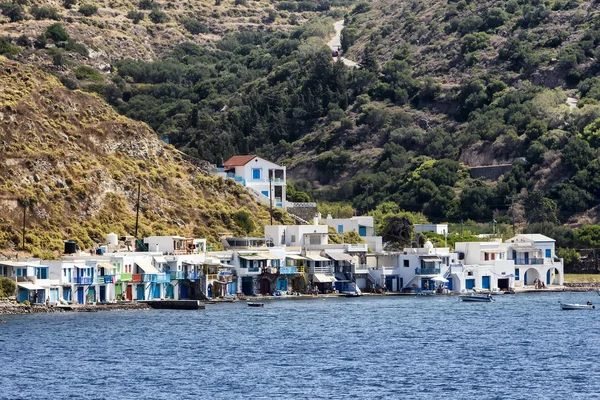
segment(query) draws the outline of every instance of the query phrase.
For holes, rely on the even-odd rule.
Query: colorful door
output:
[[[161,286],[155,283],[152,283],[152,297],[156,299],[161,298],[160,287]]]
[[[526,285],[528,284],[527,277],[527,270],[524,274],[523,284]]]
[[[50,301],[53,302],[58,302],[58,288],[54,288],[50,289]]]
[[[466,279],[465,284],[467,286],[465,286],[467,290],[472,290],[474,288],[475,284],[475,279]]]
[[[287,291],[287,279],[283,278],[282,278],[277,281],[277,290],[282,291]]]
[[[18,295],[19,302],[30,301],[29,296],[29,291],[26,289],[20,288],[18,292],[19,296]]]
[[[136,300],[144,300],[144,285],[140,284],[138,284],[136,288]]]
[[[359,236],[362,236],[363,237],[367,235],[366,232],[366,227],[362,226],[359,226]]]
[[[132,300],[132,285],[127,285],[126,292],[126,300]]]
[[[207,290],[207,297],[212,298],[213,296],[213,288],[212,284],[209,284]]]
[[[482,276],[482,288],[485,289],[490,289],[490,276]]]
[[[72,293],[71,288],[63,288],[63,299],[66,301],[72,301]]]
[[[445,283],[446,287],[449,291],[452,291],[453,289],[453,278],[449,277],[447,283]]]
[[[263,278],[260,282],[260,293],[264,295],[270,294],[271,288],[271,284],[269,280],[265,278]]]
[[[251,277],[242,277],[242,292],[246,295],[254,295],[253,286],[253,278]]]
[[[104,286],[100,286],[99,292],[100,302],[106,302],[106,287],[103,285]]]
[[[546,277],[546,283],[547,285],[551,284],[551,271],[550,268],[547,272]]]
[[[172,285],[171,284],[167,284],[166,291],[166,298],[174,299],[174,289]]]
[[[188,298],[188,294],[187,287],[185,284],[180,284],[180,299],[186,299]]]
[[[79,287],[77,290],[77,300],[79,304],[84,304],[84,292],[83,287]]]
[[[90,287],[88,288],[87,297],[87,301],[88,303],[92,303],[96,301],[95,294],[95,289],[94,287]]]

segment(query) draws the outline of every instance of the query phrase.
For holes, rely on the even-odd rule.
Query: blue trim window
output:
[[[515,268],[515,280],[518,281],[520,280],[520,270],[517,268]]]
[[[545,257],[547,258],[551,258],[551,249],[545,249]]]
[[[343,225],[338,225],[338,233],[343,233],[344,229],[343,230]]]
[[[260,192],[264,195],[264,196],[269,197],[269,191],[265,190]]]
[[[259,169],[252,169],[252,179],[257,180],[261,179],[261,170]]]

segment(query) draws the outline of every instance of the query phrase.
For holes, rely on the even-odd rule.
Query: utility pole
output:
[[[274,171],[270,169],[269,171],[268,169],[269,177],[269,189],[270,209],[270,224],[272,227],[273,223],[273,201],[272,180],[272,171]]]
[[[461,219],[460,222],[460,230],[461,240],[463,240],[463,219]]]
[[[134,235],[135,237],[136,242],[138,238],[138,233],[139,213],[140,200],[141,188],[141,183],[142,182],[138,181],[138,192],[137,197],[136,212],[136,216],[135,233]]]

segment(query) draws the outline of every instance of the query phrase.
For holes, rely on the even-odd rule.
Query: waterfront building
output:
[[[515,273],[515,265],[513,260],[508,257],[510,247],[499,239],[494,241],[484,242],[459,242],[454,245],[459,256],[459,265],[452,265],[452,274],[450,277],[454,283],[454,289],[459,292],[470,291],[474,289],[495,291],[498,290],[508,290],[516,286],[518,278]]]
[[[44,303],[48,297],[52,294],[53,296],[57,295],[57,284],[51,285],[49,271],[49,266],[41,263],[40,259],[33,259],[19,262],[15,261],[0,261],[0,277],[5,277],[15,281],[17,285],[17,294],[16,298],[20,303],[26,300],[32,303]]]
[[[356,232],[367,245],[372,252],[383,252],[382,236],[375,236],[375,226],[373,216],[357,216],[349,218],[332,218],[331,214],[328,214],[326,218],[322,218],[320,212],[317,217],[320,223],[323,223],[334,228],[338,234],[342,235],[347,232],[352,231]]]
[[[514,262],[515,268],[515,287],[521,287],[534,285],[536,281],[545,283],[545,285],[564,285],[564,263],[563,259],[557,257],[555,251],[555,240],[544,235],[538,234],[519,234],[505,242],[509,247],[508,258]]]

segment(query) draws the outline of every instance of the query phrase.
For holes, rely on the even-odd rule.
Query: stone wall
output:
[[[317,210],[316,206],[312,207],[288,207],[286,211],[291,214],[293,214],[311,223],[312,223],[313,218],[317,215]]]
[[[475,179],[479,178],[483,178],[485,180],[494,181],[499,179],[503,175],[511,170],[513,164],[503,164],[499,165],[483,166],[474,167],[470,167],[469,172],[470,170],[471,177]]]

